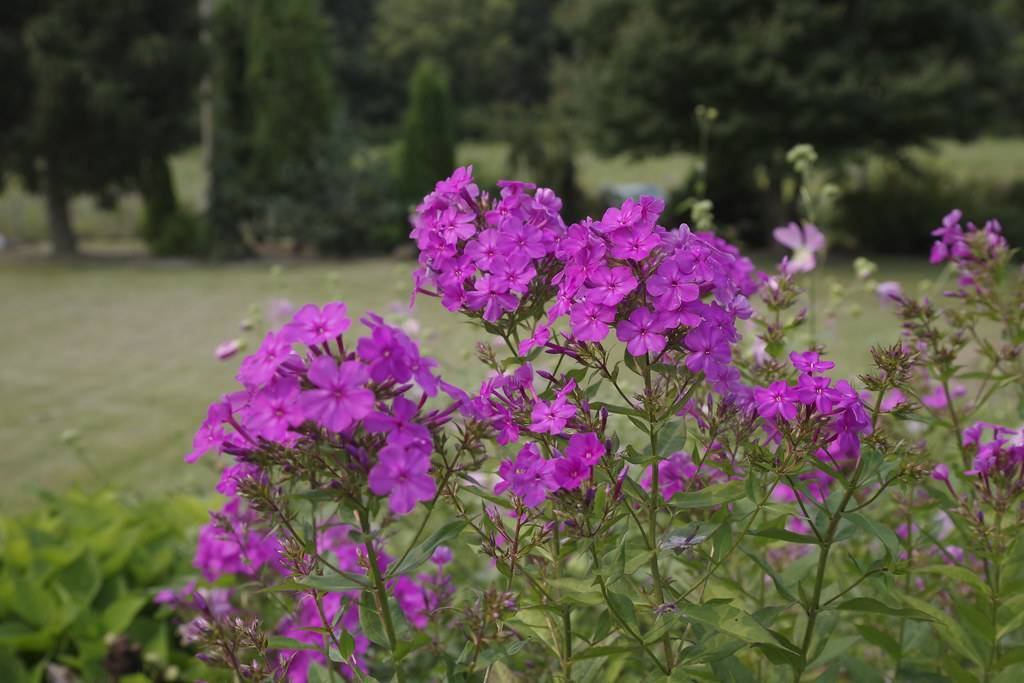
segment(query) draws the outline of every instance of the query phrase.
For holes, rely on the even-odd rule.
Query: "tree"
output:
[[[355,114],[364,113],[372,123],[394,123],[401,113],[406,94],[403,87],[421,60],[430,59],[444,63],[450,73],[453,99],[460,113],[460,126],[469,134],[494,135],[506,120],[516,120],[524,109],[545,102],[550,90],[548,79],[551,62],[560,44],[557,26],[551,19],[557,3],[550,0],[379,0],[366,53],[369,58],[367,69],[374,86],[354,108]],[[348,5],[347,0],[328,0],[336,4]]]
[[[129,0],[112,0],[98,4],[85,0],[49,0],[5,3],[2,31],[6,78],[21,82],[19,89],[4,88],[2,108],[10,118],[2,159],[6,167],[23,175],[29,187],[45,194],[53,249],[60,254],[74,253],[78,247],[68,211],[68,200],[76,193],[108,194],[135,185],[142,191],[150,218],[162,216],[177,209],[167,161],[167,155],[192,141],[194,130],[194,93],[203,65],[194,3],[140,3]]]
[[[215,49],[213,72],[214,120],[210,219],[216,256],[236,256],[245,251],[238,226],[247,222],[257,240],[285,236],[302,238],[305,222],[293,211],[282,211],[306,195],[322,163],[321,149],[331,133],[337,107],[333,68],[334,61],[332,32],[318,0],[227,0],[218,6],[212,32]]]
[[[418,65],[409,82],[409,103],[404,117],[399,162],[399,182],[404,199],[412,203],[430,192],[437,180],[449,176],[455,164],[455,122],[448,75],[441,65],[431,60],[424,60]]]
[[[572,1],[562,14],[568,34],[573,35],[579,85],[591,116],[593,138],[603,150],[642,153],[695,147],[699,137],[692,113],[699,103],[716,107],[721,114],[711,142],[708,176],[712,199],[742,185],[754,189],[756,170],[770,181],[764,196],[778,197],[786,147],[807,141],[826,154],[839,155],[856,149],[887,154],[938,135],[972,136],[996,107],[1000,36],[986,0],[966,4],[958,0],[888,0],[881,2],[830,0],[602,0],[595,2]],[[731,207],[718,206],[719,216]]]

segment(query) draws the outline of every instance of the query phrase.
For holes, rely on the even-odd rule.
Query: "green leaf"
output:
[[[599,646],[594,646],[573,654],[573,661],[579,661],[618,654],[633,653],[638,649],[635,643],[625,645]]]
[[[320,650],[321,648],[313,644],[307,643],[285,636],[274,635],[268,637],[268,644],[270,649],[275,650]]]
[[[913,567],[913,573],[925,573],[936,574],[953,579],[958,582],[967,584],[980,591],[987,597],[990,593],[989,587],[978,574],[960,566],[948,565],[931,565],[924,567]]]
[[[345,592],[362,590],[368,588],[369,584],[363,579],[348,573],[338,573],[328,569],[328,573],[322,576],[310,576],[300,577],[297,581],[300,585],[328,592]]]
[[[919,621],[935,621],[932,617],[921,611],[911,608],[895,608],[887,605],[875,599],[867,597],[858,597],[842,602],[833,609],[841,611],[853,611],[879,614]]]
[[[808,665],[811,667],[823,666],[844,653],[857,644],[861,639],[857,636],[843,636],[830,639],[822,650],[813,661]]]
[[[609,605],[620,620],[624,622],[632,628],[634,632],[638,630],[638,626],[635,609],[632,601],[627,597],[619,593],[607,591]]]
[[[423,542],[411,550],[400,564],[388,572],[388,576],[396,576],[406,574],[415,569],[428,560],[437,547],[457,537],[462,530],[468,523],[463,520],[454,520],[444,525]]]
[[[793,543],[804,544],[819,545],[817,538],[811,535],[801,534],[784,529],[778,528],[766,528],[748,532],[750,535],[767,538],[775,540],[781,540]]]
[[[366,637],[372,642],[378,645],[384,646],[388,645],[387,637],[380,618],[377,612],[377,607],[373,594],[369,591],[363,591],[360,602],[359,609],[359,620],[361,629]]]
[[[777,647],[779,642],[767,629],[762,626],[749,614],[724,602],[712,602],[701,605],[687,604],[680,605],[680,610],[684,615],[692,620],[706,625],[733,636],[749,644],[762,643]]]
[[[698,491],[684,493],[673,496],[669,504],[674,508],[686,509],[705,508],[730,502],[743,498],[746,494],[746,483],[742,480],[732,480],[727,482],[710,486]]]
[[[847,512],[843,515],[860,529],[870,535],[878,539],[882,543],[890,557],[894,559],[898,558],[902,549],[901,543],[895,533],[889,528],[879,523],[864,515],[854,512]]]
[[[147,596],[129,593],[122,596],[113,602],[104,610],[101,618],[104,629],[109,633],[120,634],[126,631],[139,612],[148,602]]]
[[[901,594],[900,598],[906,604],[928,615],[936,622],[933,627],[936,633],[949,645],[961,655],[970,659],[979,666],[984,666],[985,657],[976,647],[957,621],[953,619],[941,609],[927,601],[907,594]]]

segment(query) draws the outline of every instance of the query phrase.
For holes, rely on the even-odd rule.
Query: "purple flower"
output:
[[[601,342],[606,338],[609,332],[609,325],[614,322],[615,314],[615,308],[590,301],[585,301],[572,307],[570,314],[570,321],[573,337],[579,341],[594,342]]]
[[[708,371],[725,364],[731,360],[731,350],[727,339],[717,328],[704,324],[688,332],[684,340],[684,345],[690,352],[685,361],[687,368],[694,372]]]
[[[308,304],[299,309],[292,321],[283,328],[281,334],[282,338],[291,342],[300,342],[311,346],[324,343],[336,338],[346,331],[350,325],[346,305],[340,302],[333,302],[324,305],[323,310],[312,304]]]
[[[373,433],[383,433],[387,435],[387,444],[393,446],[406,446],[419,443],[429,446],[431,442],[431,436],[428,429],[414,420],[419,410],[416,404],[400,395],[393,400],[391,414],[374,411],[365,417],[364,424],[367,431]]]
[[[833,403],[833,393],[830,388],[831,380],[826,377],[817,377],[805,374],[800,376],[795,391],[797,399],[804,405],[814,405],[819,412],[828,414],[832,411]]]
[[[238,381],[247,387],[253,388],[263,384],[270,380],[276,372],[278,367],[293,353],[291,343],[280,334],[270,332],[266,336],[257,351],[242,362],[237,377]]]
[[[518,304],[515,295],[509,293],[508,283],[492,275],[487,275],[478,279],[475,284],[475,290],[467,294],[467,305],[474,310],[483,310],[483,319],[489,322],[496,322],[505,311],[514,310]]]
[[[390,509],[394,514],[403,515],[411,511],[417,502],[432,499],[436,492],[436,485],[433,478],[429,476],[430,458],[419,449],[396,446],[386,446],[378,453],[378,463],[369,471],[368,484],[371,491],[379,496],[388,496]]]
[[[307,377],[318,388],[302,392],[298,400],[300,407],[308,418],[313,420],[330,431],[342,431],[351,425],[353,421],[363,418],[373,410],[375,399],[374,393],[364,386],[367,380],[367,372],[364,366],[356,361],[346,361],[339,366],[333,357],[322,356],[315,358],[310,366]]]
[[[573,418],[576,413],[576,408],[567,402],[563,396],[559,396],[551,402],[543,401],[537,401],[531,413],[531,419],[530,430],[539,433],[559,434],[565,427],[569,419]]]
[[[575,434],[571,436],[565,451],[566,456],[579,458],[588,466],[596,465],[605,454],[606,450],[605,446],[597,436],[596,434],[588,432]]]
[[[931,475],[932,478],[938,481],[949,483],[949,469],[947,465],[943,463],[938,463],[933,469]]]
[[[431,556],[431,562],[435,564],[440,568],[452,561],[453,555],[451,548],[447,546],[442,545],[437,547]]]
[[[278,441],[284,438],[290,427],[300,424],[305,420],[305,415],[297,404],[297,399],[300,394],[299,382],[293,378],[278,377],[257,393],[250,407],[248,425],[257,431],[258,435],[271,441]]]
[[[188,463],[193,463],[210,451],[219,451],[227,439],[227,434],[224,427],[225,422],[230,418],[232,412],[230,402],[225,399],[209,405],[207,416],[200,428],[194,436],[192,444],[192,451],[185,456],[184,460]]]
[[[755,387],[755,399],[758,415],[767,420],[772,420],[778,415],[789,421],[795,420],[797,416],[797,402],[794,390],[783,379],[772,383],[768,388]]]
[[[545,346],[551,338],[551,331],[549,326],[541,323],[536,328],[532,336],[521,341],[518,351],[520,356],[524,356],[529,353],[532,349]]]
[[[531,508],[541,504],[546,498],[548,493],[559,488],[553,476],[553,463],[542,458],[536,444],[531,443],[525,445],[517,455],[515,461],[507,460],[501,463],[498,473],[502,480],[494,488],[495,493],[500,494],[507,490],[520,497],[525,505]]]
[[[675,310],[684,303],[694,301],[699,298],[700,290],[699,286],[691,281],[694,268],[691,262],[688,270],[680,265],[676,260],[667,260],[658,269],[655,275],[647,281],[647,291],[657,298],[657,307],[666,310]]]
[[[653,230],[645,228],[633,229],[624,228],[613,232],[610,237],[612,245],[611,252],[614,257],[638,262],[646,258],[651,251],[660,244],[660,237]]]
[[[581,457],[574,455],[568,455],[564,457],[557,459],[554,464],[554,478],[559,487],[563,489],[570,490],[576,489],[591,475],[591,466],[586,463]]]
[[[820,360],[820,353],[809,351],[804,353],[791,352],[789,357],[794,368],[801,372],[811,374],[823,372],[835,368],[835,362]]]
[[[381,383],[389,379],[393,379],[399,382],[407,382],[412,376],[411,365],[417,353],[415,346],[401,331],[384,324],[382,320],[374,315],[362,320],[371,330],[371,336],[360,338],[357,345],[358,354],[369,367],[369,375],[374,382]]]
[[[825,249],[826,243],[823,233],[814,225],[810,223],[805,223],[802,230],[799,224],[791,222],[787,226],[775,228],[773,234],[776,241],[793,250],[793,254],[782,271],[787,274],[812,271],[816,265],[816,259],[815,254]]]
[[[616,328],[617,338],[621,341],[627,342],[627,351],[634,356],[641,356],[647,353],[657,356],[665,347],[667,339],[660,333],[664,328],[660,318],[646,308],[637,308],[630,315],[628,319],[620,322]]]
[[[592,302],[612,306],[616,305],[637,287],[637,281],[630,268],[623,266],[611,268],[600,268],[589,276],[592,287],[588,290],[587,299]]]
[[[523,293],[528,292],[530,283],[536,276],[536,271],[531,261],[525,254],[512,252],[508,257],[500,256],[493,259],[491,265],[491,277],[507,291]]]

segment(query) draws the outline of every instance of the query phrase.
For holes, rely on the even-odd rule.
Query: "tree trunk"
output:
[[[69,199],[59,173],[52,164],[48,164],[45,180],[45,194],[49,228],[54,256],[69,256],[77,254],[77,240],[72,228],[68,207]]]

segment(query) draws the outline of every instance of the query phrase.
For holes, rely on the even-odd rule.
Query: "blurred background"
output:
[[[824,271],[841,287],[852,280],[851,255],[872,254],[888,278],[911,286],[925,278],[929,232],[953,206],[975,219],[1000,217],[1012,243],[1024,239],[1024,3],[1017,0],[211,0],[4,0],[0,5],[0,280],[0,507],[9,512],[33,506],[38,490],[111,484],[144,494],[208,488],[212,466],[181,464],[207,403],[229,388],[238,358],[216,359],[254,341],[262,330],[304,302],[344,298],[356,315],[368,309],[389,313],[417,335],[455,382],[472,383],[463,363],[475,333],[427,301],[412,315],[405,308],[413,266],[406,217],[414,203],[457,165],[472,163],[481,185],[511,176],[552,187],[562,196],[567,223],[641,192],[666,198],[664,225],[674,226],[712,205],[717,228],[767,265],[779,257],[770,230],[796,217],[795,179],[785,154],[795,143],[812,143],[820,158],[814,174],[841,191],[821,222],[832,251]],[[868,343],[894,340],[897,328],[869,293],[862,295],[859,318],[835,315],[825,339],[853,375],[866,364]]]

